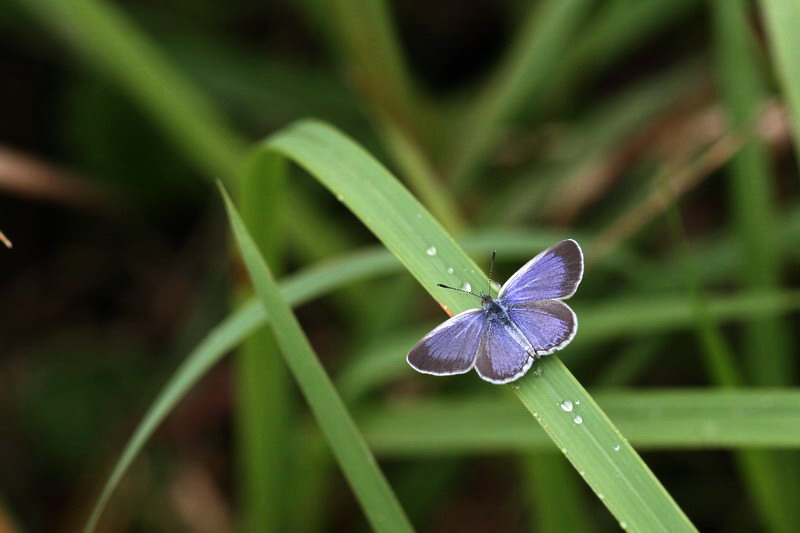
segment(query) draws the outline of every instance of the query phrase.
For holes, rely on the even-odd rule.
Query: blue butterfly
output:
[[[562,349],[574,338],[577,330],[577,317],[570,307],[562,301],[575,293],[583,275],[583,253],[576,241],[569,239],[560,242],[543,251],[518,270],[501,288],[496,299],[482,292],[477,294],[439,284],[440,287],[467,292],[482,299],[482,307],[466,311],[451,318],[429,333],[412,348],[407,357],[408,364],[420,372],[436,375],[449,375],[466,373],[474,367],[481,378],[492,383],[501,384],[515,381],[526,373],[536,359]]]

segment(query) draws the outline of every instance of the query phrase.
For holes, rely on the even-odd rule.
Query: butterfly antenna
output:
[[[472,295],[481,298],[481,296],[472,292],[462,289],[452,287],[442,284],[437,284],[438,287],[454,290]]]
[[[492,284],[493,279],[492,276],[496,255],[496,251],[493,251],[492,256],[490,267],[489,278],[489,294],[491,294]]]

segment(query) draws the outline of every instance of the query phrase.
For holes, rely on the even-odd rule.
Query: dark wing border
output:
[[[502,299],[505,295],[508,289],[521,277],[526,273],[540,260],[547,254],[552,252],[554,249],[567,243],[572,243],[577,251],[580,259],[581,268],[577,279],[574,284],[570,293],[556,298],[544,298],[547,299],[564,300],[573,296],[576,292],[582,280],[584,272],[584,254],[578,242],[573,239],[565,239],[549,247],[538,254],[519,269],[504,283],[499,292],[498,298]]]
[[[479,338],[476,344],[476,350],[472,357],[472,363],[465,369],[446,372],[441,372],[420,368],[411,361],[411,356],[416,350],[424,348],[426,342],[444,329],[451,327],[458,321],[465,318],[470,315],[483,314],[483,310],[480,308],[466,310],[450,318],[425,335],[408,353],[406,359],[407,363],[413,368],[419,372],[431,375],[442,376],[463,374],[471,371],[474,367],[478,351],[488,323],[484,323],[479,334]]]

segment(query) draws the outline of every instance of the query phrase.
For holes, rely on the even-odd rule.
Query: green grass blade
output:
[[[114,4],[96,0],[72,0],[68,2],[57,0],[21,1],[46,24],[52,26],[80,51],[90,64],[116,82],[144,108],[148,110],[151,117],[184,153],[186,157],[212,176],[232,180],[246,150],[246,143],[230,127],[206,98],[181,76],[163,57],[151,41]]]
[[[800,153],[800,61],[800,36],[796,30],[800,25],[800,4],[795,0],[761,0],[761,9],[765,19],[767,32],[777,73],[790,114],[796,153]]]
[[[218,177],[238,185],[239,169],[246,147],[245,143],[213,105],[160,51],[144,32],[115,5],[101,0],[77,0],[73,2],[37,0],[24,4],[46,24],[53,26],[79,51],[89,64],[114,82],[141,107],[183,153],[185,158],[206,177]],[[242,475],[240,495],[243,504],[244,530],[266,527],[266,521],[278,518],[282,482],[278,473],[285,461],[280,454],[282,436],[286,433],[280,421],[285,419],[286,403],[282,376],[283,368],[278,358],[264,358],[263,353],[270,344],[268,332],[260,332],[243,348],[236,392],[240,411],[237,421],[240,468]],[[251,227],[262,229],[268,227],[250,220],[251,215],[272,214],[270,210],[257,207],[245,213]],[[273,198],[275,205],[283,204],[277,196],[251,193],[246,198]],[[253,187],[260,188],[266,182],[259,180]],[[271,224],[280,223],[273,216]],[[263,242],[274,242],[269,236]]]
[[[392,123],[386,123],[382,129],[383,138],[387,148],[399,166],[400,172],[412,188],[429,207],[432,213],[451,231],[461,231],[465,224],[452,196],[447,190],[433,164],[420,145],[405,132]]]
[[[187,357],[160,391],[127,443],[95,504],[87,531],[91,531],[108,499],[124,473],[158,426],[209,368],[266,322],[266,315],[258,301],[250,300],[210,333]],[[637,332],[649,333],[691,326],[694,315],[690,303],[682,299],[669,296],[642,302],[640,298],[578,308],[581,319],[581,333],[575,343],[597,341]],[[360,280],[398,272],[401,266],[395,257],[382,249],[366,249],[352,254],[321,262],[287,278],[283,286],[285,298],[294,305],[300,305],[326,293]],[[744,295],[710,300],[710,312],[719,320],[738,319],[756,314],[775,313],[800,308],[800,292],[774,295]],[[489,232],[463,238],[464,247],[474,253],[484,253],[493,248],[512,257],[527,258],[531,250],[545,247],[562,236],[503,231],[499,233]],[[405,362],[393,352],[387,350],[384,356],[363,363],[368,368],[359,368],[363,359],[359,358],[341,374],[343,390],[352,398],[366,392],[370,385],[380,384],[406,370]],[[423,333],[423,328],[397,343],[396,352],[400,353]],[[633,308],[638,320],[631,324],[628,313]]]
[[[263,143],[262,149],[279,151],[305,168],[334,194],[373,232],[451,315],[475,306],[474,297],[454,291],[436,290],[435,283],[445,280],[465,282],[477,287],[486,286],[488,279],[427,211],[375,160],[354,143],[332,128],[314,121],[305,121],[278,133]],[[518,396],[597,494],[603,494],[603,502],[620,522],[634,530],[647,531],[694,531],[693,526],[632,448],[557,357],[548,357],[539,363],[546,377],[541,379],[529,374],[513,384]],[[580,413],[566,413],[558,406],[566,399],[581,402]],[[575,423],[574,417],[581,414],[583,423]]]
[[[446,175],[453,183],[462,188],[478,175],[479,167],[484,164],[495,144],[502,134],[506,121],[525,104],[540,96],[575,32],[577,26],[591,6],[591,0],[548,0],[529,7],[530,12],[520,29],[507,57],[474,103],[470,104],[469,110],[462,123],[457,125],[458,134],[453,136],[451,151],[446,167]]]
[[[336,37],[330,41],[339,48],[349,70],[354,70],[359,87],[372,104],[377,113],[392,117],[394,122],[407,125],[412,131],[420,126],[419,117],[422,110],[419,96],[403,55],[401,46],[392,22],[389,5],[385,0],[374,1],[358,0],[337,0],[323,5],[327,16],[317,21],[329,24],[328,32]]]
[[[559,453],[527,453],[521,458],[526,489],[533,502],[533,523],[535,527],[531,529],[537,533],[561,533],[566,531],[580,533],[588,533],[596,530],[593,526],[594,522],[589,512],[580,487],[580,479],[571,468],[568,462]]]
[[[602,304],[573,306],[587,318],[581,324],[581,335],[576,337],[575,342],[581,345],[620,335],[625,335],[626,331],[634,335],[638,335],[692,326],[697,315],[694,304],[683,295],[666,295],[659,297],[640,298],[630,297],[622,298]],[[787,291],[778,293],[746,293],[736,296],[728,296],[708,299],[708,314],[717,321],[748,318],[761,313],[771,314],[797,309],[800,304],[800,291]],[[630,316],[636,316],[637,320],[631,323]]]
[[[290,386],[285,366],[276,353],[278,350],[270,328],[261,328],[247,339],[237,356],[235,393],[237,398],[236,427],[237,435],[235,456],[237,461],[241,516],[240,527],[242,532],[279,531],[285,528],[285,489],[288,475],[286,467],[291,443],[289,424],[291,407]],[[274,268],[280,268],[284,226],[282,214],[285,203],[285,159],[267,156],[248,159],[241,175],[239,193],[242,216],[255,230],[252,235],[260,253],[270,261]],[[270,179],[261,179],[265,173]]]
[[[592,353],[590,347],[594,344],[624,337],[645,340],[654,335],[694,328],[696,324],[696,311],[692,302],[682,297],[665,296],[642,301],[641,298],[627,298],[604,304],[573,306],[581,319],[581,335],[574,339],[570,365],[576,367],[588,363]],[[343,395],[349,400],[360,397],[393,381],[408,371],[404,356],[410,346],[437,324],[431,324],[381,337],[380,341],[357,352],[336,378]],[[748,320],[755,316],[765,316],[800,309],[800,291],[792,294],[779,293],[770,295],[748,294],[709,299],[709,313],[714,320],[721,322]],[[615,373],[639,372],[646,361],[626,364]],[[631,313],[638,318],[635,322],[630,322]],[[648,355],[633,353],[634,358]],[[621,356],[625,356],[628,351],[622,351]]]
[[[609,361],[601,371],[593,380],[593,385],[603,387],[620,387],[630,385],[651,366],[651,362],[658,356],[660,347],[666,345],[666,338],[662,335],[652,335],[652,336],[635,341],[621,351],[613,361]]]
[[[701,5],[698,0],[678,0],[651,2],[641,2],[637,0],[613,0],[602,4],[593,16],[586,30],[566,52],[555,75],[555,79],[544,96],[546,101],[563,100],[574,94],[576,87],[583,87],[595,76],[607,69],[614,61],[619,60],[627,53],[637,50],[647,39],[653,39],[663,28]]]
[[[761,138],[749,139],[730,163],[731,212],[740,241],[740,255],[743,259],[742,280],[750,290],[776,291],[779,287],[780,260],[776,237],[780,231],[777,224],[773,182],[767,147]],[[747,19],[747,3],[740,0],[717,0],[713,2],[721,91],[731,128],[738,128],[753,122],[765,98],[757,62],[755,40],[749,30]],[[754,384],[764,386],[787,385],[793,372],[787,334],[779,321],[774,318],[753,321],[747,328],[744,351],[747,356],[747,373]],[[773,355],[767,360],[759,355],[762,350]]]
[[[356,86],[370,104],[370,110],[379,126],[378,131],[391,157],[401,170],[401,174],[434,214],[451,230],[459,230],[464,224],[456,204],[443,186],[425,148],[430,142],[432,121],[420,96],[404,59],[401,45],[394,28],[389,7],[386,1],[338,0],[327,4],[305,2],[305,11],[331,37],[328,42],[337,48],[349,71],[354,71]]]
[[[290,448],[290,391],[285,368],[277,355],[273,335],[267,327],[263,326],[246,338],[236,356],[236,386],[234,390],[236,401],[235,424],[236,438],[234,455],[237,469],[239,529],[244,532],[279,531],[284,527],[285,490],[288,474],[286,466]]]
[[[715,390],[687,389],[648,391],[623,389],[615,391],[592,391],[597,402],[637,448],[648,449],[800,448],[800,392],[789,389]],[[538,427],[525,422],[530,416],[517,405],[503,397],[420,401],[390,405],[365,412],[359,419],[369,442],[378,453],[394,457],[440,455],[501,453],[551,448],[549,437]],[[569,414],[581,413],[582,402]]]
[[[108,499],[125,472],[159,425],[202,376],[229,351],[237,347],[251,334],[266,324],[267,316],[260,304],[254,299],[249,301],[217,327],[192,351],[163,387],[126,444],[95,505],[87,531],[91,531]],[[632,324],[627,313],[634,300],[579,309],[582,322],[581,333],[576,342],[588,335],[594,342],[623,335],[641,326],[644,332],[668,331],[675,328],[692,326],[693,312],[689,302],[667,298],[648,302],[635,312],[639,320]],[[352,255],[322,262],[287,278],[283,285],[285,298],[295,306],[353,282],[398,271],[400,265],[393,256],[382,250],[365,250]],[[380,353],[370,352],[371,358],[356,358],[339,376],[343,394],[353,399],[408,370],[402,356],[409,346],[430,328],[422,328],[404,336]],[[800,293],[791,298],[779,294],[771,298],[742,296],[711,302],[710,309],[721,320],[800,308]],[[520,234],[519,242],[506,235],[505,240],[499,239],[500,248],[510,254],[520,253],[528,254],[530,238]],[[490,236],[477,236],[465,240],[468,249],[488,250],[495,239]]]
[[[740,255],[742,259],[741,282],[751,290],[776,291],[780,284],[780,259],[776,237],[780,231],[777,225],[772,176],[767,145],[760,139],[754,138],[748,141],[731,161],[729,168],[732,217],[740,240]],[[749,28],[747,3],[741,0],[727,1],[718,0],[712,3],[721,94],[731,128],[739,128],[752,123],[765,99],[755,40]],[[797,456],[769,454],[763,452],[747,451],[736,456],[752,499],[757,506],[765,526],[772,531],[795,531],[798,527],[797,498]],[[753,317],[746,325],[743,347],[748,381],[764,386],[789,384],[794,370],[788,335],[779,316]]]
[[[285,361],[296,380],[330,445],[349,483],[373,527],[378,531],[413,531],[410,524],[354,422],[303,332],[289,305],[281,294],[279,288],[258,248],[230,199],[223,190],[226,206],[236,239],[260,301],[272,318],[272,329]]]

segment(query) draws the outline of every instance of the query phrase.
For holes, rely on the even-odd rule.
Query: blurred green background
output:
[[[796,368],[800,224],[797,147],[800,143],[800,8],[794,0],[572,0],[439,2],[354,0],[282,2],[0,0],[0,229],[15,245],[0,254],[0,532],[79,531],[141,415],[196,344],[228,314],[250,283],[229,249],[227,221],[213,179],[237,183],[248,146],[300,118],[325,120],[365,147],[400,179],[483,267],[497,249],[496,279],[504,280],[529,258],[563,237],[577,238],[587,254],[587,275],[573,303],[582,327],[561,358],[634,445],[689,518],[703,531],[800,531],[800,405]],[[271,265],[310,288],[297,312],[306,333],[360,426],[413,525],[420,531],[613,531],[620,526],[509,394],[469,374],[445,379],[417,374],[404,363],[407,350],[445,315],[337,199],[295,167],[282,191],[243,187],[238,193],[251,226],[265,221]],[[111,498],[98,531],[365,531],[369,527],[266,333],[260,333],[236,355],[213,367],[158,429]]]

